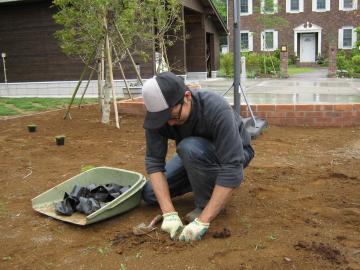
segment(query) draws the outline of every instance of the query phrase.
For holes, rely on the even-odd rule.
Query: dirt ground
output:
[[[63,111],[0,121],[0,189],[0,269],[128,269],[312,269],[360,269],[360,128],[288,128],[272,126],[253,143],[257,155],[245,172],[246,179],[237,190],[224,213],[211,223],[209,230],[202,241],[188,244],[169,240],[167,236],[159,231],[140,237],[131,235],[131,228],[138,223],[150,221],[160,210],[156,207],[150,207],[143,203],[137,208],[127,213],[93,225],[82,227],[62,222],[37,213],[32,209],[31,199],[52,187],[79,173],[83,165],[110,166],[145,173],[143,159],[145,148],[142,119],[131,116],[123,116],[121,130],[99,123],[99,114],[95,106],[72,110],[72,120],[62,120]],[[193,208],[193,196],[189,194],[174,200],[175,206],[182,217]],[[66,134],[65,146],[55,146],[54,135]],[[223,239],[212,237],[225,228],[230,229],[231,236]],[[26,127],[30,123],[37,123],[39,132],[28,133]],[[175,151],[172,143],[171,152]]]

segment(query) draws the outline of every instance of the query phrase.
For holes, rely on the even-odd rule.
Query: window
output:
[[[297,13],[304,12],[304,0],[286,0],[286,12],[289,13]]]
[[[241,31],[240,34],[240,38],[241,50],[244,51],[253,51],[253,36],[252,32],[246,31]]]
[[[240,15],[243,16],[249,15],[252,14],[252,1],[254,0],[241,0],[240,3]]]
[[[278,0],[261,0],[261,12],[262,14],[267,13],[272,14],[277,12],[278,10],[277,5],[278,7]]]
[[[339,10],[347,11],[356,10],[357,8],[357,6],[358,0],[339,0]]]
[[[290,10],[293,11],[298,11],[300,9],[300,5],[299,0],[291,0],[290,3]]]
[[[317,0],[317,8],[318,10],[323,9],[327,8],[326,7],[326,1],[324,0]]]
[[[241,49],[244,50],[248,50],[249,48],[249,34],[247,33],[241,33]]]
[[[317,12],[323,12],[330,11],[330,5],[331,1],[329,0],[312,0],[312,11]]]
[[[339,29],[338,43],[338,48],[341,49],[352,49],[356,44],[357,34],[354,27],[350,26],[346,26],[341,29]]]
[[[273,13],[274,11],[274,2],[271,0],[265,0],[264,9],[265,12],[268,13]]]
[[[248,4],[248,0],[241,0],[240,7],[240,12],[243,13],[248,13],[249,8]]]
[[[344,9],[352,9],[353,7],[353,0],[343,0],[344,2],[343,7],[344,5]]]
[[[274,47],[274,33],[272,32],[265,32],[265,49],[273,49]]]
[[[274,30],[266,30],[261,33],[261,49],[264,51],[273,51],[277,49],[278,47],[278,32]]]
[[[352,47],[352,29],[343,29],[343,48],[346,47]]]

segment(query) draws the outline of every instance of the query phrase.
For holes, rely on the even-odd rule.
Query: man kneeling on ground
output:
[[[251,139],[244,126],[240,116],[234,111],[225,99],[216,93],[205,91],[191,91],[185,84],[183,79],[170,72],[165,72],[146,81],[143,86],[142,91],[144,101],[147,111],[144,123],[146,138],[146,149],[145,166],[150,178],[143,190],[143,199],[150,204],[159,204],[163,214],[163,221],[161,229],[169,234],[173,240],[180,234],[179,240],[189,241],[200,240],[209,227],[211,221],[218,215],[230,198],[235,188],[239,186],[243,178],[243,170],[254,156],[254,151],[250,144]],[[190,223],[184,227],[173,205],[171,198],[193,191],[196,208],[185,216]],[[165,162],[169,138],[176,141],[176,153],[169,161]]]

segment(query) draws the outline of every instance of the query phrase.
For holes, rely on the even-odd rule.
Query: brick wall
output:
[[[290,104],[272,105],[252,105],[251,107],[256,116],[267,119],[270,124],[285,126],[298,126],[329,127],[360,126],[360,104]],[[250,117],[250,113],[246,106],[242,106],[242,117]]]
[[[321,52],[326,58],[328,54],[328,49],[329,39],[334,39],[337,45],[338,34],[338,30],[344,26],[353,26],[355,27],[360,25],[360,18],[359,5],[357,10],[353,11],[339,11],[339,0],[331,0],[331,10],[327,12],[312,12],[312,0],[304,0],[304,12],[300,13],[286,13],[285,0],[279,0],[279,11],[278,15],[289,21],[289,26],[279,32],[278,44],[287,44],[288,46],[289,55],[294,54],[294,33],[293,29],[298,26],[307,22],[318,25],[318,26],[322,27],[322,45]],[[260,34],[263,30],[256,20],[259,15],[259,6],[260,0],[253,0],[253,15],[241,16],[240,22],[241,22],[240,30],[248,30],[255,33],[254,38],[254,51],[259,52],[261,47],[260,44]],[[233,51],[233,12],[234,0],[228,0],[228,12],[229,16],[228,21],[228,25],[230,34],[229,41],[229,45],[230,51]]]
[[[258,117],[266,119],[270,125],[289,126],[301,126],[324,127],[335,127],[356,126],[360,126],[360,104],[312,104],[283,104],[279,105],[265,104],[263,105],[252,105],[251,107],[255,115]],[[144,116],[146,112],[146,109],[141,98],[134,101],[129,100],[120,102],[119,110],[120,114],[127,114]],[[250,113],[246,105],[241,105],[241,115],[244,117],[250,117]]]

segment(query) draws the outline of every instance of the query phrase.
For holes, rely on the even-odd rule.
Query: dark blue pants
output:
[[[197,208],[204,208],[208,202],[212,194],[215,184],[219,169],[220,169],[214,146],[210,141],[201,137],[189,137],[182,140],[177,146],[176,153],[172,159],[167,162],[165,168],[166,171],[164,173],[167,179],[171,198],[190,192],[194,192],[195,204]],[[143,200],[149,204],[157,204],[157,200],[150,181],[148,181],[143,190]],[[246,146],[244,149],[245,160],[243,166],[245,168],[254,156],[254,149],[250,146]]]

